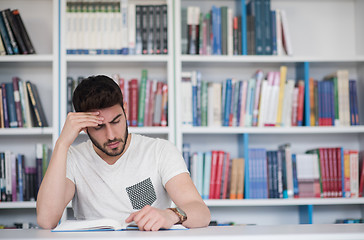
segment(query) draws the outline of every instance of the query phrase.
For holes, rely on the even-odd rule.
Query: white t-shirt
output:
[[[71,146],[68,152],[67,163],[67,171],[66,175],[75,185],[76,190],[75,195],[72,201],[72,205],[76,219],[92,219],[105,217],[118,220],[127,218],[129,214],[149,205],[157,208],[164,209],[171,206],[171,200],[164,187],[169,180],[180,173],[188,172],[182,156],[175,146],[167,140],[151,138],[135,134],[131,134],[131,139],[129,147],[125,152],[113,165],[109,165],[97,155],[90,140],[75,146]]]

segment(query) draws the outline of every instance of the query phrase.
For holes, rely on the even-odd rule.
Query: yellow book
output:
[[[280,80],[279,95],[278,108],[277,115],[276,126],[282,126],[282,114],[283,102],[285,87],[286,80],[287,74],[287,67],[285,66],[281,66],[280,69]]]

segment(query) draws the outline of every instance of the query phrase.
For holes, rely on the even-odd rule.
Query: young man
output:
[[[112,218],[129,223],[133,221],[137,224],[140,230],[155,231],[161,228],[170,228],[173,224],[180,223],[189,228],[208,226],[210,219],[210,212],[198,193],[189,175],[182,157],[174,145],[165,140],[150,138],[135,134],[128,134],[127,119],[122,94],[119,87],[111,78],[104,76],[92,76],[82,81],[74,92],[73,102],[76,112],[68,115],[61,133],[55,145],[52,157],[38,193],[37,204],[37,222],[43,228],[50,229],[55,227],[59,221],[66,206],[71,200],[76,219]],[[71,146],[81,131],[86,132],[91,139],[76,146]],[[170,209],[171,199],[179,207],[175,209]]]

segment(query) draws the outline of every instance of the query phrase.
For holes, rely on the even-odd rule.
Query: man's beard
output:
[[[91,141],[97,148],[108,156],[110,156],[112,157],[120,155],[124,150],[125,149],[128,137],[128,130],[127,123],[125,129],[124,139],[120,138],[114,138],[113,140],[109,140],[101,146],[102,145],[93,138],[91,136],[87,130],[87,133]],[[111,152],[107,151],[106,146],[111,143],[117,141],[123,144],[120,150],[116,152]]]

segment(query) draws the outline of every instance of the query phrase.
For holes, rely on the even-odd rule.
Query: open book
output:
[[[129,224],[123,223],[113,219],[103,218],[102,219],[88,220],[69,220],[61,222],[57,227],[52,230],[52,232],[73,232],[94,231],[117,231],[134,230],[138,230],[138,227],[134,224]],[[179,230],[187,229],[182,225],[173,225],[170,230],[176,230],[181,229]],[[168,230],[170,229],[163,229]]]

